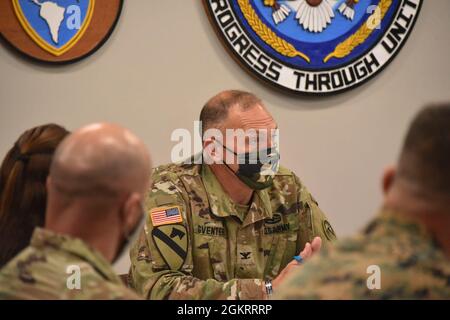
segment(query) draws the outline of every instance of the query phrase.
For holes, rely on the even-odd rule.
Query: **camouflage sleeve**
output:
[[[333,300],[339,299],[350,300],[383,300],[404,299],[408,300],[441,299],[449,300],[450,294],[450,288],[448,283],[450,268],[447,258],[433,260],[430,250],[429,243],[420,242],[408,243],[406,239],[398,240],[404,236],[400,230],[389,230],[390,235],[377,231],[378,236],[369,236],[362,234],[341,240],[334,245],[326,248],[288,276],[277,290],[274,298],[285,300],[310,299]],[[418,255],[425,257],[422,263],[417,260]],[[402,250],[392,249],[401,244]],[[414,261],[414,263],[405,263],[405,261]],[[397,239],[392,242],[393,238]],[[445,273],[445,269],[449,271]]]
[[[234,279],[227,282],[220,282],[214,279],[200,280],[192,275],[193,265],[192,250],[189,245],[191,233],[188,220],[190,216],[187,196],[182,187],[169,177],[154,176],[154,185],[148,197],[146,205],[148,212],[145,227],[138,240],[133,246],[130,253],[131,265],[129,281],[131,286],[146,299],[265,299],[263,281],[256,279]],[[182,221],[174,224],[156,225],[152,222],[151,215],[152,210],[160,210],[164,208],[178,208],[182,215]]]
[[[305,222],[301,224],[299,231],[298,251],[301,251],[306,243],[312,241],[313,237],[319,236],[322,240],[323,245],[327,246],[327,244],[336,240],[336,235],[326,215],[319,207],[318,203],[310,193],[306,187],[297,176],[294,175],[298,191],[298,198],[300,209],[301,220]]]
[[[141,299],[136,293],[125,287],[114,273],[112,269],[108,271],[105,265],[100,269],[96,268],[101,264],[95,264],[95,255],[90,256],[92,260],[88,262],[74,255],[65,255],[63,251],[53,251],[52,253],[36,252],[29,249],[23,252],[18,259],[11,261],[0,273],[0,300],[33,300],[37,299],[50,300],[136,300]],[[80,288],[70,288],[69,283],[72,276],[66,272],[68,266],[78,266],[80,271]]]
[[[369,243],[365,238],[358,237],[337,241],[335,245],[324,248],[319,254],[314,256],[302,266],[287,277],[277,291],[274,298],[285,300],[326,300],[343,299],[347,300],[354,299],[381,299],[385,294],[388,298],[387,291],[368,289],[367,282],[370,275],[367,272],[367,267],[371,265],[384,265],[380,260],[379,249],[376,255],[363,253],[363,248],[367,248]],[[403,291],[402,285],[405,283],[400,281],[399,287],[395,284],[394,291],[398,293]],[[383,289],[393,282],[391,280],[384,279]],[[392,265],[386,267],[392,270]]]
[[[111,283],[106,281],[98,281],[89,283],[82,291],[78,290],[68,290],[63,292],[60,298],[64,300],[128,300],[139,300],[143,299],[131,290],[120,284]]]
[[[99,281],[89,284],[89,286],[81,290],[69,290],[65,288],[49,289],[42,284],[24,286],[20,284],[16,287],[12,286],[7,282],[0,290],[0,300],[27,300],[34,299],[57,300],[57,299],[64,300],[138,300],[143,299],[137,295],[137,294],[123,286],[111,284],[105,281]],[[63,279],[65,283],[67,279]]]
[[[274,299],[287,300],[302,300],[335,299],[351,299],[351,282],[347,273],[348,265],[340,265],[334,261],[327,258],[323,251],[320,255],[315,256],[298,270],[293,273],[284,281],[275,294]],[[340,276],[334,276],[338,274]]]

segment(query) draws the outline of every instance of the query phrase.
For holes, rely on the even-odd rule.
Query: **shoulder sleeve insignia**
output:
[[[169,206],[172,204],[176,203],[176,197],[174,197],[174,195],[161,194],[163,195],[157,195],[159,196],[155,197],[155,201],[157,205],[162,207],[165,206]]]
[[[157,249],[170,270],[180,270],[184,263],[187,257],[188,247],[188,238],[185,226],[176,224],[174,225],[166,225],[157,227],[152,230],[152,238]]]
[[[160,207],[154,208],[150,210],[150,216],[152,223],[153,227],[170,224],[181,223],[183,220],[180,207],[178,206],[168,206],[164,207]]]
[[[324,233],[328,240],[334,240],[337,238],[333,228],[332,227],[328,220],[324,220],[322,224],[323,229]]]

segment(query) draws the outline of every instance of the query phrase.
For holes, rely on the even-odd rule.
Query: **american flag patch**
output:
[[[154,227],[157,226],[175,223],[179,223],[183,221],[181,213],[180,207],[176,206],[171,206],[173,207],[161,207],[155,208],[150,211],[151,221],[152,219],[152,224]]]

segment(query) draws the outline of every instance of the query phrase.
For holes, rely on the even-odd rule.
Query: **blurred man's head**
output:
[[[141,140],[128,130],[117,125],[100,123],[90,125],[77,130],[63,141],[58,148],[53,159],[47,184],[48,190],[48,203],[46,219],[46,227],[52,230],[81,238],[103,253],[107,259],[111,261],[116,258],[125,240],[138,225],[142,216],[144,196],[149,186],[149,182],[151,164],[148,152]]]
[[[238,177],[252,188],[256,189],[265,187],[268,182],[260,182],[265,179],[256,177],[259,173],[271,168],[272,166],[254,163],[247,166],[241,162],[248,162],[252,159],[256,162],[257,158],[264,163],[269,161],[267,154],[278,153],[278,150],[274,151],[276,142],[277,126],[273,118],[267,110],[261,100],[252,93],[236,90],[222,92],[211,98],[202,109],[200,116],[202,127],[204,153],[207,159],[216,164],[226,163],[227,168],[238,175]]]
[[[400,156],[397,169],[386,170],[383,184],[386,195],[386,202],[388,206],[401,207],[404,211],[428,213],[445,213],[450,214],[450,104],[441,104],[427,107],[417,114],[408,131]]]

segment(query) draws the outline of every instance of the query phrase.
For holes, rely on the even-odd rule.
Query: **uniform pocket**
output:
[[[221,281],[226,278],[225,267],[227,249],[226,234],[223,224],[219,221],[201,218],[200,216],[196,216],[193,225],[193,230],[194,240],[193,251],[194,269],[193,273],[195,277],[204,280],[212,278]]]
[[[269,251],[270,251],[268,258],[266,262],[266,268],[265,266],[264,276],[270,279],[274,278],[278,275],[280,271],[281,261],[283,257],[283,249],[285,246],[286,238],[281,234],[272,234],[272,240]]]
[[[289,227],[282,228],[274,227],[274,230],[284,230],[281,232],[274,233],[270,236],[271,240],[270,252],[266,264],[264,275],[269,278],[273,279],[279,274],[298,252],[296,252],[297,248],[297,244],[299,227],[299,219],[297,214],[290,214],[283,217],[282,221],[283,225]],[[265,236],[269,237],[269,235]]]
[[[210,261],[209,246],[212,241],[211,240],[212,237],[200,235],[194,233],[193,240],[192,248],[193,262],[194,267],[193,268],[193,273],[194,277],[199,278],[197,279],[205,280],[212,277],[213,273],[212,268]]]
[[[284,250],[284,254],[281,262],[280,271],[285,268],[286,265],[292,261],[295,255],[299,254],[297,246],[300,226],[300,219],[298,213],[290,214],[284,217],[290,226],[289,231],[284,234],[285,239],[286,237],[286,242]]]
[[[220,237],[214,237],[209,243],[209,260],[212,268],[213,274],[213,278],[219,281],[224,282],[228,280],[230,276],[228,269],[227,261],[229,261],[229,256],[228,258],[229,251],[227,246],[227,242],[226,238]]]

